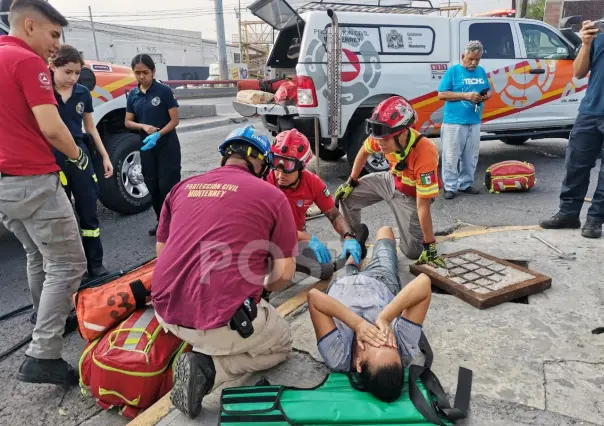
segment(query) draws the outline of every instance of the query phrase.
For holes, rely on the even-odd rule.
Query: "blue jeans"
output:
[[[465,190],[472,185],[479,156],[480,136],[480,124],[461,125],[443,123],[441,130],[442,170],[442,175],[444,186],[444,190],[454,192],[458,190]]]
[[[562,186],[560,198],[560,212],[568,216],[579,217],[589,185],[591,171],[600,155],[604,155],[604,116],[598,116],[579,114],[576,120],[567,146],[565,162],[566,174]],[[591,205],[586,216],[599,222],[604,221],[604,160],[600,166],[598,181]]]

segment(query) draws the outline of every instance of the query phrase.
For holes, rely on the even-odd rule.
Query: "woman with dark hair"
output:
[[[174,185],[181,180],[181,153],[179,140],[175,129],[179,123],[178,103],[171,88],[155,80],[155,65],[151,57],[145,54],[137,54],[132,61],[132,69],[138,82],[138,87],[131,91],[128,95],[125,126],[129,129],[138,131],[142,140],[141,157],[142,168],[145,183],[151,195],[153,205],[158,223],[164,200]],[[156,235],[157,225],[148,232],[152,236]]]
[[[64,44],[50,60],[50,67],[55,95],[58,105],[59,114],[71,133],[76,143],[90,159],[90,154],[87,144],[88,134],[92,137],[96,149],[102,160],[105,178],[111,177],[113,173],[113,167],[93,120],[92,114],[94,110],[90,91],[84,86],[77,83],[84,63],[80,53],[76,48]],[[53,149],[57,163],[61,169],[60,176],[61,182],[69,198],[72,194],[75,201],[75,210],[79,217],[83,245],[87,260],[88,268],[88,279],[95,279],[108,274],[103,264],[103,249],[100,237],[100,230],[97,212],[97,202],[100,190],[97,177],[91,161],[83,171],[76,166],[66,162],[67,157],[57,149]]]

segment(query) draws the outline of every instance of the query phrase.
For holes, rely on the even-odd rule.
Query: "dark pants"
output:
[[[77,144],[90,159],[87,169],[83,171],[79,169],[76,165],[66,163],[67,157],[62,153],[56,150],[54,152],[57,163],[62,170],[61,182],[69,200],[73,196],[75,203],[75,210],[79,218],[79,223],[82,237],[82,241],[87,260],[88,270],[102,266],[103,256],[103,249],[100,237],[100,227],[97,212],[97,201],[99,196],[100,190],[97,177],[94,170],[90,157],[90,153],[85,143],[80,139],[76,139]]]
[[[330,262],[326,264],[320,264],[313,250],[308,246],[308,242],[298,242],[299,254],[296,258],[296,271],[323,280],[330,278],[334,274],[335,267],[334,263]]]
[[[181,152],[179,140],[175,130],[173,132],[161,138],[155,147],[147,151],[141,151],[141,162],[144,181],[151,195],[153,207],[159,222],[159,220],[164,200],[173,187],[181,180]]]
[[[564,179],[560,196],[560,212],[565,215],[578,217],[586,197],[590,181],[590,174],[596,163],[597,159],[602,156],[604,143],[604,116],[578,115],[567,146],[565,162],[566,174]],[[591,205],[588,211],[587,217],[600,222],[604,220],[604,160],[600,166],[599,177]]]

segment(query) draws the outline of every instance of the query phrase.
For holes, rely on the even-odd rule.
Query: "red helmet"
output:
[[[383,101],[375,107],[370,118],[366,120],[366,130],[369,135],[379,139],[396,136],[415,124],[417,120],[417,113],[409,103],[402,96],[393,96]]]
[[[300,132],[296,129],[292,129],[278,134],[272,146],[273,159],[272,168],[277,169],[279,168],[286,173],[291,173],[297,170],[300,170],[307,166],[313,156],[309,142],[305,135]]]

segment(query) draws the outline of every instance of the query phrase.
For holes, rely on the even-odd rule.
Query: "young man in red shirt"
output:
[[[298,254],[296,227],[284,194],[263,180],[270,163],[270,141],[249,126],[232,132],[220,147],[223,159],[220,167],[202,175],[194,176],[176,185],[165,199],[157,232],[157,261],[152,280],[152,297],[157,318],[165,328],[193,346],[193,352],[181,355],[177,361],[171,398],[174,405],[192,419],[200,413],[203,397],[227,381],[235,380],[247,373],[268,369],[284,361],[292,348],[292,338],[288,324],[273,306],[260,297],[264,291],[279,291],[290,281],[295,272],[295,258]]]
[[[305,232],[307,211],[314,203],[330,221],[335,230],[344,241],[342,253],[339,259],[344,259],[350,254],[358,265],[366,252],[364,244],[368,236],[368,229],[364,225],[359,231],[359,237],[355,234],[348,222],[335,206],[335,202],[326,185],[320,178],[305,168],[312,158],[312,153],[308,139],[295,128],[278,134],[272,146],[273,157],[272,170],[266,180],[283,191],[288,200],[297,226],[300,255],[296,258],[296,270],[317,278],[326,279],[332,276],[336,267],[329,250],[316,236]]]
[[[0,220],[21,242],[27,254],[27,275],[37,319],[32,335],[32,340],[16,378],[23,382],[65,385],[78,385],[78,372],[62,358],[63,334],[68,316],[72,308],[72,296],[78,288],[87,265],[77,222],[70,202],[60,183],[58,166],[51,150],[51,145],[67,156],[67,162],[83,170],[93,166],[74,140],[59,114],[47,61],[58,50],[62,29],[68,21],[48,3],[42,0],[14,0],[9,12],[10,36],[0,36],[0,98],[4,101],[0,113]]]

